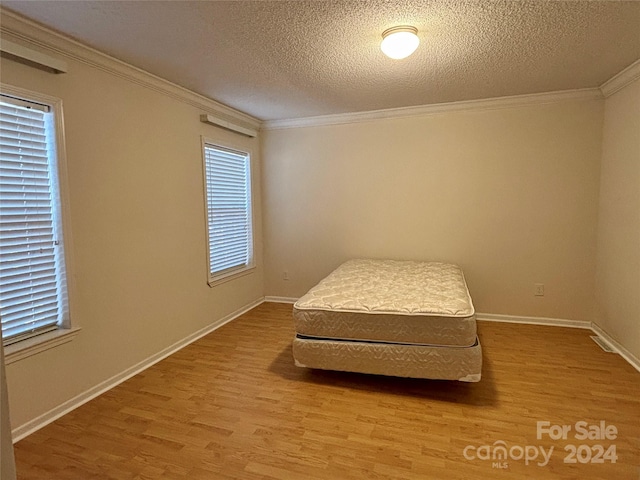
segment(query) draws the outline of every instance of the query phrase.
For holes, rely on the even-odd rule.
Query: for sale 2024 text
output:
[[[553,440],[568,440],[570,433],[574,439],[580,441],[590,440],[595,441],[612,441],[616,439],[618,434],[617,426],[611,424],[607,425],[605,421],[600,421],[599,424],[590,424],[585,421],[579,421],[572,425],[564,425],[552,424],[547,421],[537,421],[537,439],[540,440],[547,436]],[[609,462],[616,463],[617,459],[616,448],[616,444],[592,444],[594,445],[582,444],[578,445],[572,444],[567,444],[564,448],[567,454],[564,459],[564,463],[592,463],[592,464]]]

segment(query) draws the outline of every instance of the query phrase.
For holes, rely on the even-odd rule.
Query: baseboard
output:
[[[174,353],[233,320],[264,302],[262,297],[203,328],[118,374],[104,381],[38,417],[12,430],[13,443],[15,443],[77,408],[139,373]]]
[[[619,354],[638,371],[640,372],[640,360],[618,342],[612,338],[596,324],[592,322],[586,321],[540,317],[521,316],[483,313],[477,312],[475,317],[479,321],[486,321],[510,323],[550,326],[591,330],[605,340],[615,352]],[[297,298],[274,296],[266,296],[263,302],[286,303],[295,303]]]
[[[519,316],[498,314],[476,313],[476,319],[482,321],[487,321],[511,323],[527,324],[552,326],[587,329],[591,329],[591,322],[574,320],[539,317]]]
[[[293,304],[299,299],[291,297],[271,296],[265,296],[264,299],[265,302],[280,303]]]
[[[592,323],[591,329],[595,333],[600,337],[617,353],[621,356],[639,372],[640,372],[640,359],[638,358],[622,345],[611,337],[611,336],[595,323]]]

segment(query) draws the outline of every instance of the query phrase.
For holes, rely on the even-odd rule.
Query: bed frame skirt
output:
[[[477,382],[481,379],[482,353],[480,343],[476,340],[474,345],[467,347],[459,347],[428,345],[402,344],[309,338],[298,335],[293,340],[293,354],[296,365],[300,367],[374,374],[402,377],[453,380],[468,382]]]

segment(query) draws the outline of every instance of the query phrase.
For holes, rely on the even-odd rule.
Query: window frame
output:
[[[205,227],[207,278],[207,283],[211,288],[221,283],[252,273],[256,269],[255,252],[255,227],[254,204],[253,155],[252,149],[226,140],[222,141],[202,136],[201,137],[201,146],[203,181],[203,192]],[[229,151],[245,155],[247,164],[248,212],[249,222],[249,260],[246,264],[234,267],[218,272],[212,272],[210,259],[211,255],[209,234],[210,232],[208,203],[206,147],[211,147]]]
[[[70,223],[70,212],[68,196],[68,183],[66,146],[64,124],[63,101],[59,98],[0,82],[0,94],[31,102],[49,106],[53,115],[54,139],[55,145],[53,162],[56,168],[50,172],[57,186],[57,198],[52,199],[56,213],[56,220],[62,233],[63,243],[62,261],[64,261],[66,290],[62,295],[62,301],[66,302],[67,315],[64,322],[58,326],[56,330],[23,339],[4,347],[5,355],[5,362],[8,364],[70,341],[74,338],[81,329],[73,313],[74,281],[74,273],[72,256],[73,244]]]

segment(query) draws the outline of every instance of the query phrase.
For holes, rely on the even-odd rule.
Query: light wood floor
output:
[[[264,304],[19,442],[15,447],[19,479],[331,479],[455,479],[510,478],[640,479],[640,374],[617,355],[603,352],[589,337],[590,331],[564,328],[479,322],[479,332],[484,355],[483,380],[478,384],[379,377],[348,373],[313,371],[294,367],[291,354],[293,331],[290,305]],[[502,440],[517,458],[520,446],[555,448],[547,466],[537,466],[542,456],[525,466],[525,459],[507,459],[508,468],[492,468],[491,460],[465,459],[463,451],[469,444],[468,455]],[[565,465],[565,445],[616,445],[617,463]],[[615,425],[618,431],[616,440],[578,441],[573,438],[577,421]],[[536,421],[573,426],[567,440],[536,439]],[[582,448],[583,459],[591,453]]]

